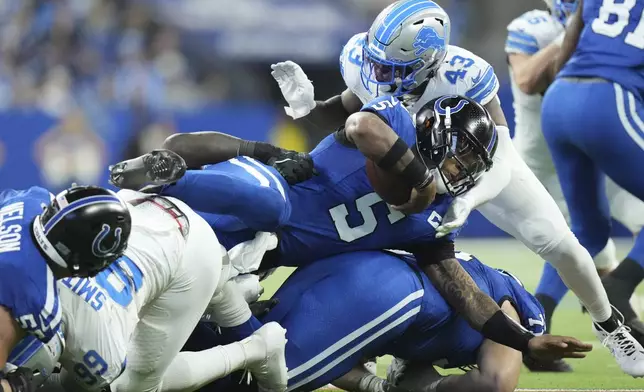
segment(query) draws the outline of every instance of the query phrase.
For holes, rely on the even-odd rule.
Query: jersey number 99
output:
[[[84,355],[83,359],[83,363],[76,363],[73,368],[76,376],[78,377],[79,381],[89,386],[93,386],[98,382],[98,378],[104,375],[108,371],[108,366],[104,359],[95,351],[91,350]]]

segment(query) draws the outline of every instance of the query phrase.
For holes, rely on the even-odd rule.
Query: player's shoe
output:
[[[593,329],[597,337],[605,347],[607,347],[621,368],[625,373],[635,377],[644,377],[644,349],[640,343],[631,335],[630,328],[626,325],[622,324],[616,329],[609,333],[600,326],[593,322]],[[614,307],[612,311],[616,312],[623,321],[623,316]]]
[[[260,360],[248,364],[248,369],[257,381],[259,392],[281,392],[286,391],[287,387],[288,379],[285,357],[286,335],[286,330],[275,322],[270,322],[263,326],[247,339],[260,341],[265,350],[265,356]]]
[[[187,166],[183,158],[175,152],[168,150],[160,149],[129,160],[123,161],[109,167],[110,175],[110,183],[122,189],[141,190],[144,188],[154,187],[173,183],[180,179],[186,172]]]
[[[626,321],[625,320],[625,325],[627,325],[631,330],[631,334],[638,342],[644,346],[644,323],[638,319],[634,319]]]
[[[561,359],[549,361],[538,360],[529,356],[523,355],[523,361],[524,365],[532,372],[546,372],[561,373],[572,372],[573,369],[568,363]]]

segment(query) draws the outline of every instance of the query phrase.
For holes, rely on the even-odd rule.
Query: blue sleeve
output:
[[[521,31],[517,31],[509,30],[505,45],[505,49],[506,53],[521,53],[525,54],[530,55],[534,54],[539,51],[539,45],[537,39],[528,33]]]
[[[470,98],[483,105],[487,104],[490,100],[497,92],[499,88],[499,83],[492,66],[488,65],[477,77],[472,79],[474,83],[473,87],[468,90],[465,95]]]
[[[57,332],[60,328],[62,317],[62,312],[55,280],[52,272],[43,260],[35,260],[43,266],[27,262],[18,269],[14,263],[10,264],[4,263],[0,260],[3,272],[0,284],[0,304],[10,310],[13,316],[24,331],[33,335],[45,342],[49,341]]]
[[[415,127],[410,113],[405,109],[400,100],[395,97],[387,96],[382,96],[366,104],[362,107],[361,111],[370,112],[375,114],[391,127],[398,136],[410,146],[416,143],[416,138]]]

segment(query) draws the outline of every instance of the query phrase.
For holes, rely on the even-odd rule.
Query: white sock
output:
[[[161,392],[192,392],[216,380],[224,377],[235,371],[244,369],[247,365],[246,343],[236,342],[231,344],[223,346],[218,346],[210,349],[197,352],[180,352],[173,361],[164,375]]]
[[[587,250],[581,246],[574,234],[571,231],[561,242],[557,247],[550,251],[540,254],[541,257],[548,261],[556,268],[565,284],[574,292],[589,312],[595,322],[603,322],[609,319],[612,313],[612,310],[604,288],[598,275],[593,260]]]

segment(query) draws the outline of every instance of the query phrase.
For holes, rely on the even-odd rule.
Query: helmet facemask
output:
[[[426,61],[420,58],[406,62],[385,60],[366,44],[363,46],[363,60],[361,68],[361,80],[365,88],[375,96],[386,95],[401,96],[410,92],[420,85],[437,67],[439,61],[436,58],[428,67]]]
[[[475,186],[477,181],[483,173],[491,168],[492,164],[490,148],[495,148],[496,138],[490,142],[491,146],[484,146],[470,133],[465,130],[452,127],[451,114],[451,109],[448,105],[445,109],[445,116],[441,116],[435,109],[434,116],[425,120],[434,122],[427,127],[431,129],[431,147],[419,151],[423,156],[431,159],[435,165],[447,192],[455,197],[466,192]],[[440,119],[444,117],[444,123],[440,125]]]

